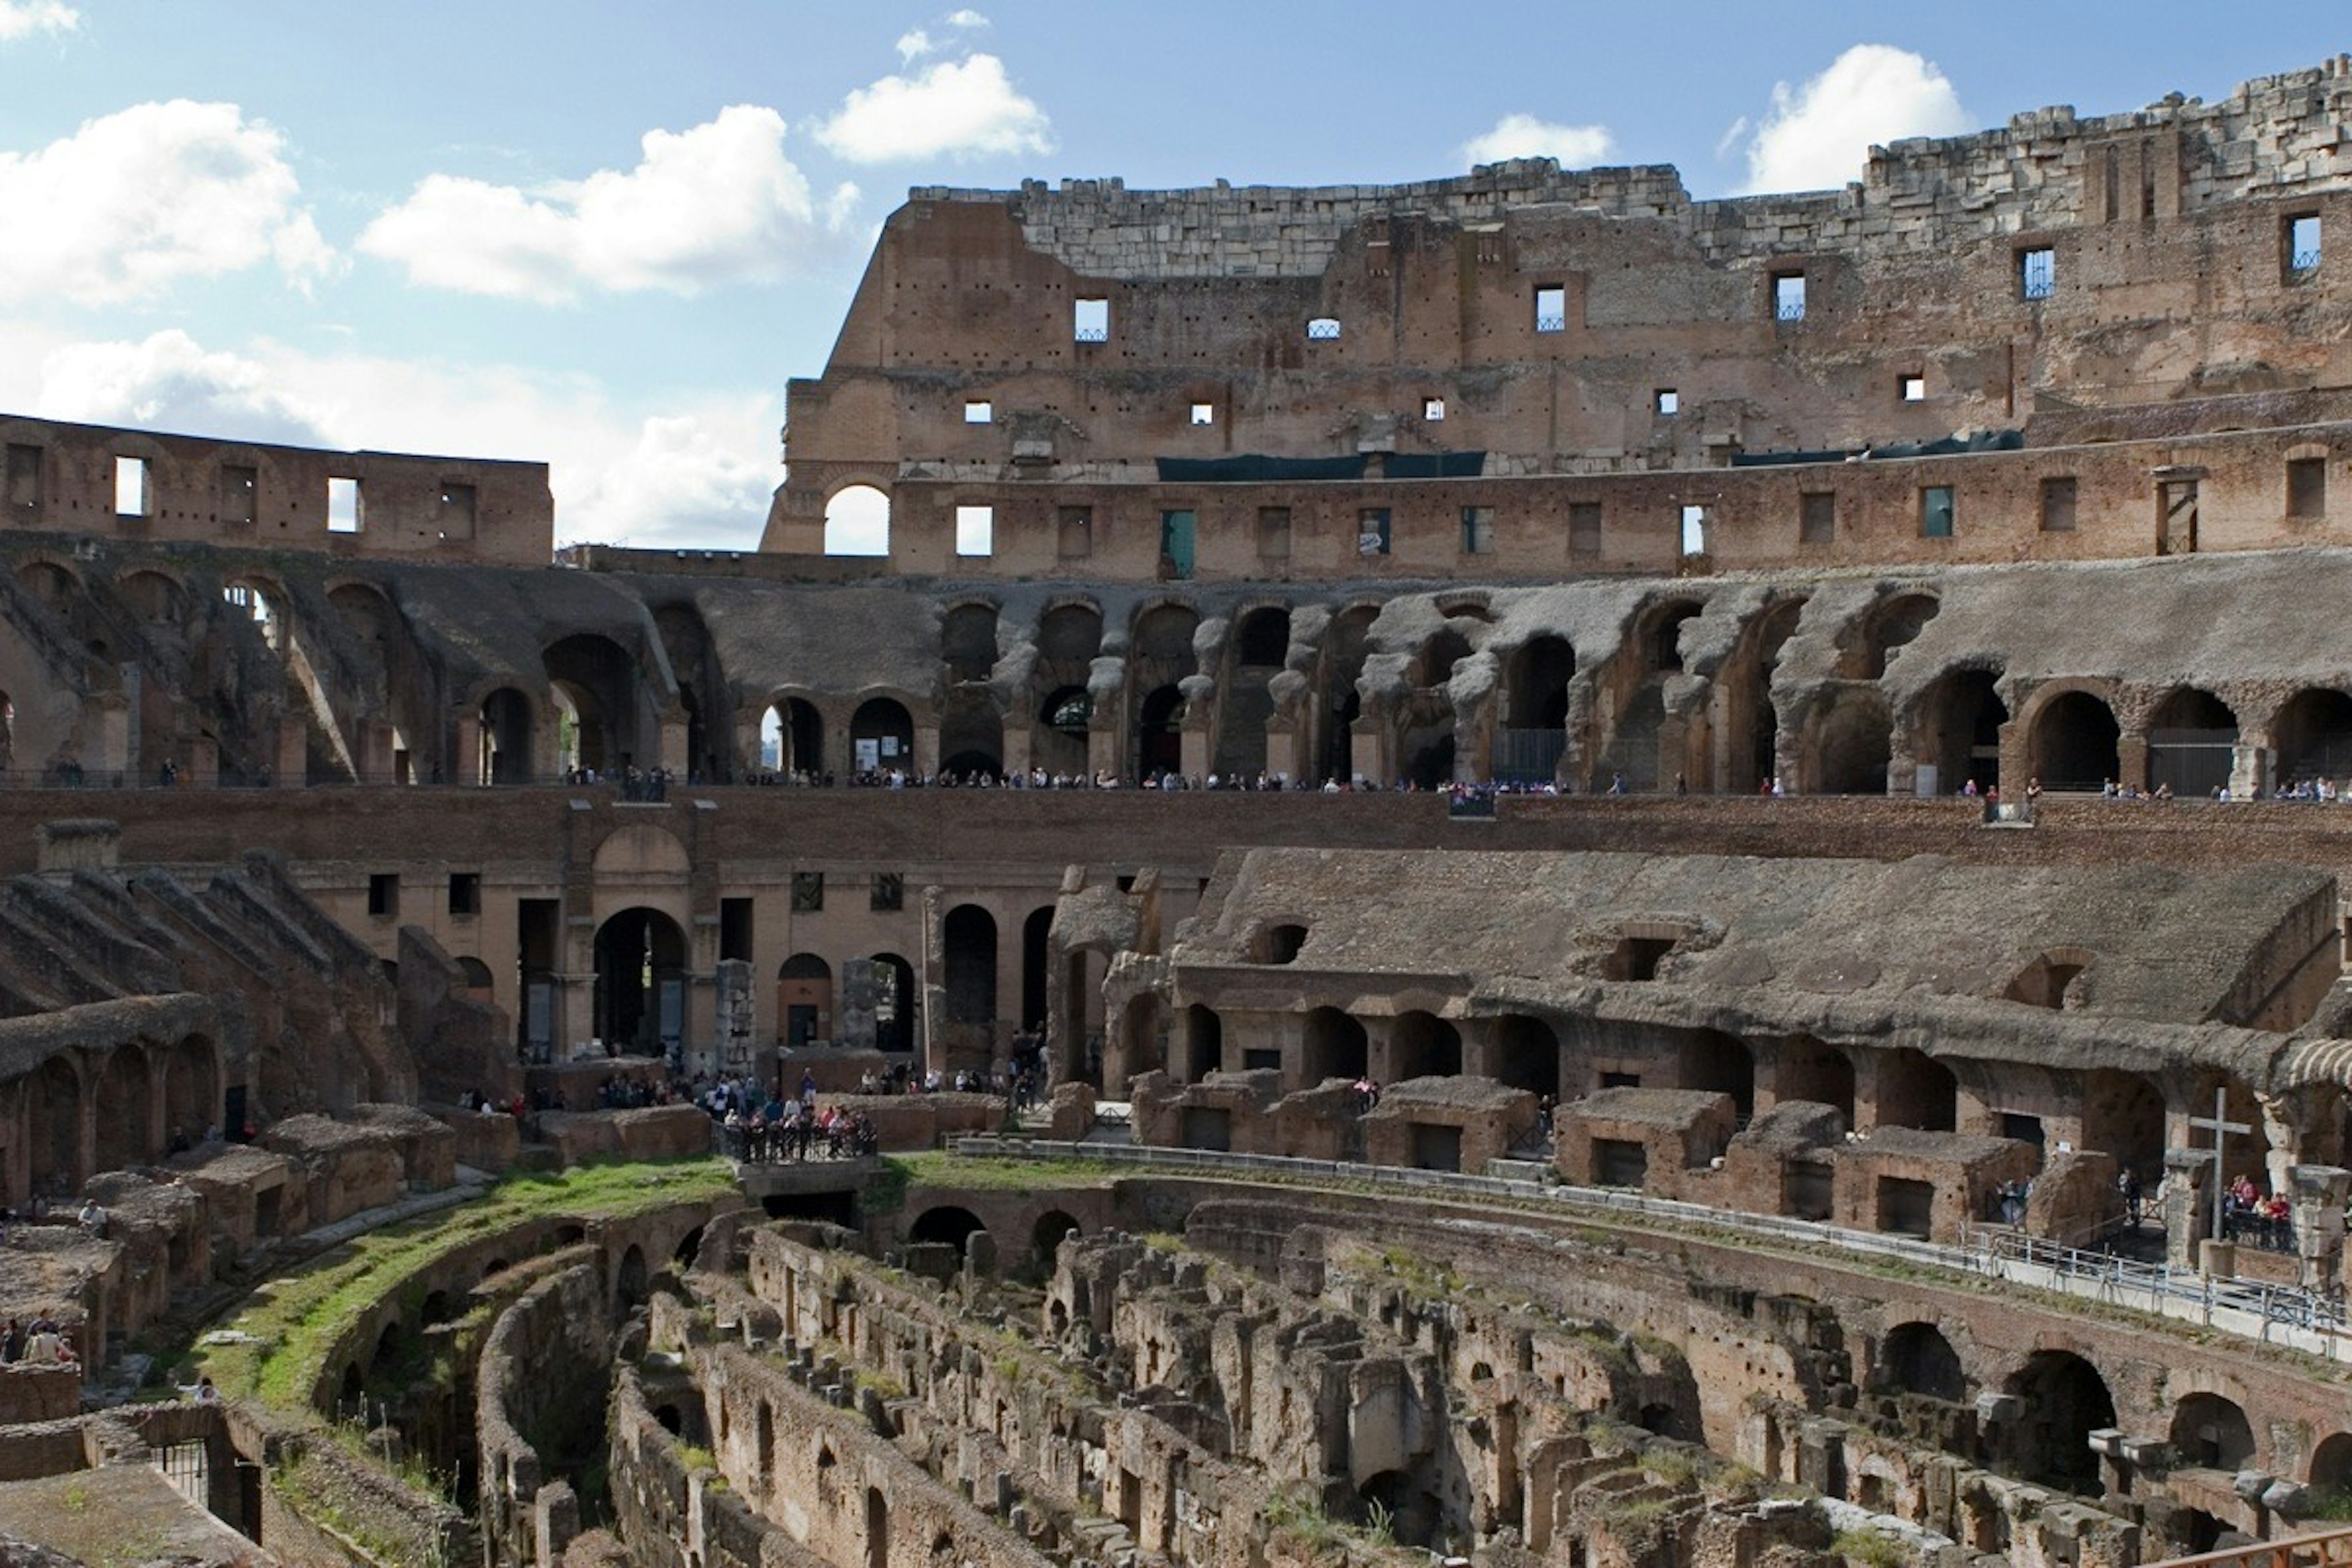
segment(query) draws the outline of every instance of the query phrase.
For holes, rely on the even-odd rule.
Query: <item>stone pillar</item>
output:
[[[1107,773],[1122,776],[1125,771],[1121,756],[1123,731],[1120,728],[1101,722],[1100,713],[1090,722],[1087,737],[1087,770],[1090,775]]]
[[[2165,1180],[2162,1202],[2168,1263],[2175,1268],[2193,1269],[2199,1266],[2200,1244],[2211,1237],[2210,1187],[2213,1158],[2209,1151],[2172,1148],[2164,1153]]]
[[[1191,722],[1188,719],[1180,731],[1180,769],[1189,778],[1205,779],[1210,770],[1213,738],[1206,724]],[[1188,715],[1196,705],[1188,702]]]
[[[1463,1076],[1500,1079],[1500,1065],[1496,1039],[1496,1025],[1493,1020],[1464,1018],[1458,1021],[1456,1026],[1461,1035]]]
[[[852,958],[843,963],[834,1005],[833,1038],[836,1047],[853,1050],[874,1050],[877,1046],[877,964],[869,958]]]
[[[657,766],[667,767],[676,772],[682,782],[697,760],[689,755],[689,726],[683,710],[662,715],[657,732],[657,754],[650,759],[638,759],[636,765],[646,772]]]
[[[1378,717],[1367,715],[1353,721],[1350,731],[1350,773],[1353,777],[1368,781],[1375,787],[1385,787],[1391,780],[1384,753],[1384,726]]]
[[[2251,743],[2242,735],[2240,744],[2233,748],[2230,788],[2234,799],[2253,799],[2259,795],[2265,796],[2276,786],[2272,769],[2272,756],[2265,746]]]
[[[2117,742],[2119,784],[2136,784],[2144,788],[2153,788],[2153,783],[2148,774],[2148,742],[2144,731],[2123,733]],[[2005,770],[2003,776],[2005,782],[2009,776]]]
[[[712,988],[713,1017],[711,1034],[718,1067],[730,1076],[751,1070],[755,1025],[755,1005],[751,965],[743,960],[722,960],[715,966]]]
[[[1026,772],[1031,767],[1033,727],[1025,722],[1008,722],[1003,730],[1001,752],[1003,770],[1007,775]]]
[[[901,759],[898,765],[911,769],[918,775],[928,777],[937,774],[940,764],[940,731],[937,722],[918,722],[913,729],[911,760]]]
[[[199,734],[190,738],[186,744],[187,753],[185,782],[195,787],[203,788],[215,786],[219,781],[219,753],[217,742],[208,736]],[[281,739],[289,723],[299,732],[299,721],[289,721],[280,725]]]
[[[453,784],[474,785],[482,784],[480,751],[480,719],[478,713],[469,710],[459,715],[455,721],[454,752],[439,771],[439,781]]]
[[[2352,1171],[2328,1165],[2297,1164],[2289,1170],[2292,1223],[2301,1270],[2300,1282],[2305,1289],[2325,1289],[2336,1284],[2342,1274],[2345,1236],[2345,1205],[2352,1191]]]
[[[1268,775],[1294,781],[1302,773],[1305,752],[1297,717],[1278,713],[1266,721],[1264,770]]]

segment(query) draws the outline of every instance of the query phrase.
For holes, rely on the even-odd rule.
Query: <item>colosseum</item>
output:
[[[789,385],[788,479],[743,552],[557,549],[544,464],[289,447],[0,416],[0,1563],[621,1568],[1265,1568],[1278,1564],[1619,1568],[2125,1568],[2193,1555],[2267,1568],[2352,1562],[2351,979],[2352,656],[2332,607],[2352,591],[2352,56],[2099,119],[2045,108],[1979,134],[1884,146],[1843,191],[1698,201],[1674,170],[1508,162],[1414,185],[1129,191],[1118,180],[913,191],[882,230],[824,374]]]

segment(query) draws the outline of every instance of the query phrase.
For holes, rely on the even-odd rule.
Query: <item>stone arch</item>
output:
[[[1558,1034],[1549,1024],[1536,1016],[1511,1013],[1496,1018],[1493,1025],[1493,1055],[1498,1081],[1507,1086],[1559,1100],[1561,1088],[1561,1049]]]
[[[805,696],[780,692],[772,697],[763,712],[761,735],[761,766],[787,773],[805,773],[821,783],[824,775],[824,719],[819,708]]]
[[[2063,1010],[2081,1005],[2082,994],[2076,984],[2094,964],[2096,955],[2084,948],[2064,946],[2048,949],[2035,957],[2011,979],[2004,993],[2004,999],[2052,1010]]]
[[[2034,1352],[2011,1379],[2006,1391],[2019,1398],[2021,1409],[2000,1441],[2000,1458],[2010,1472],[2033,1483],[2078,1493],[2096,1492],[2100,1486],[2098,1457],[2088,1445],[2091,1432],[2116,1426],[2116,1407],[2107,1383],[2093,1363],[2069,1351],[2047,1350]]]
[[[552,705],[558,710],[558,754],[561,766],[613,775],[627,766],[652,764],[655,748],[646,745],[641,731],[640,664],[635,653],[612,637],[594,632],[579,632],[559,638],[541,654]]]
[[[1774,1072],[1775,1101],[1802,1101],[1832,1105],[1843,1112],[1850,1128],[1854,1121],[1854,1073],[1852,1061],[1843,1049],[1809,1036],[1798,1036],[1783,1042],[1777,1052]]]
[[[1935,1131],[1954,1131],[1957,1127],[1958,1087],[1954,1074],[1941,1063],[1914,1047],[1903,1047],[1878,1052],[1875,1058],[1874,1124]]]
[[[1138,706],[1134,742],[1134,778],[1145,784],[1163,774],[1181,772],[1181,733],[1186,702],[1179,687],[1170,683],[1150,690]]]
[[[2299,690],[2280,706],[2270,726],[2275,759],[2274,777],[2281,785],[2326,777],[2344,781],[2352,778],[2352,695],[2337,689],[2315,688]]]
[[[1966,667],[1947,671],[1928,685],[1916,700],[1914,737],[1919,766],[1936,768],[1937,794],[1958,794],[1965,784],[1974,782],[1980,790],[1999,785],[2000,730],[2010,720],[2009,709],[1997,691],[1998,670]]]
[[[1724,732],[1732,740],[1729,773],[1721,783],[1733,792],[1746,795],[1779,773],[1778,749],[1780,714],[1771,687],[1784,646],[1794,634],[1809,600],[1801,596],[1777,600],[1753,617],[1743,633],[1739,650],[1718,683],[1728,704]]]
[[[915,724],[908,707],[894,696],[874,695],[864,700],[851,715],[850,729],[853,767],[860,773],[893,769],[913,771]]]
[[[135,614],[150,623],[184,624],[189,594],[178,575],[153,566],[142,566],[123,572],[116,578],[115,588],[120,597]]]
[[[734,724],[733,695],[721,659],[698,606],[690,598],[680,596],[650,606],[657,640],[667,658],[685,723],[684,753],[679,758],[664,755],[661,762],[686,773],[689,780],[711,783],[733,783],[735,760],[730,741]]]
[[[615,1271],[614,1289],[616,1311],[623,1317],[646,1301],[647,1289],[647,1268],[644,1250],[639,1245],[632,1244],[625,1252]]]
[[[2147,725],[2147,775],[2139,782],[2151,790],[2166,785],[2174,795],[2191,798],[2209,795],[2231,782],[2240,736],[2239,720],[2229,705],[2208,690],[2184,686],[2168,694],[2150,713]]]
[[[146,1163],[155,1152],[150,1124],[152,1071],[144,1050],[126,1042],[107,1051],[93,1092],[100,1112],[95,1119],[96,1139],[94,1170],[118,1170]]]
[[[1754,1113],[1756,1066],[1752,1050],[1738,1037],[1718,1030],[1700,1029],[1688,1032],[1681,1043],[1677,1073],[1682,1089],[1723,1093],[1731,1099],[1738,1115],[1744,1118]]]
[[[2195,1468],[2233,1472],[2254,1466],[2257,1456],[2256,1438],[2242,1405],[2218,1393],[2201,1392],[2188,1394],[2175,1406],[2168,1437],[2180,1463]]]
[[[641,821],[616,827],[597,841],[592,856],[592,871],[598,883],[659,881],[682,884],[690,873],[691,860],[684,843],[670,830]]]
[[[163,1054],[165,1134],[167,1142],[184,1138],[191,1144],[201,1142],[207,1131],[217,1128],[223,1112],[218,1049],[208,1037],[190,1034]]]
[[[1031,1237],[1033,1251],[1040,1266],[1049,1271],[1053,1268],[1059,1246],[1069,1236],[1082,1233],[1082,1226],[1075,1216],[1059,1208],[1049,1208],[1040,1215],[1034,1225]]]
[[[903,1053],[912,1050],[917,1040],[918,998],[913,966],[901,955],[887,952],[872,955],[876,989],[875,1019],[877,1049],[890,1053]]]
[[[495,978],[488,965],[476,955],[456,955],[452,961],[457,969],[464,987],[469,991],[483,994],[483,999],[487,1000],[487,994],[494,989]]]
[[[1309,938],[1311,929],[1305,924],[1293,921],[1278,921],[1261,928],[1249,943],[1250,961],[1255,963],[1271,966],[1288,965],[1297,960]]]
[[[16,571],[19,584],[46,605],[57,609],[87,590],[80,573],[71,563],[43,554],[35,554],[23,559]]]
[[[997,1037],[998,1007],[997,983],[998,929],[994,916],[980,904],[964,903],[947,910],[942,922],[942,974],[946,1046],[950,1057],[983,1068],[992,1058]]]
[[[1846,679],[1876,681],[1884,678],[1891,659],[1905,647],[1912,643],[1940,611],[1940,598],[1924,591],[1907,591],[1878,602],[1854,621],[1844,641],[1836,673]]]
[[[1459,1076],[1462,1069],[1462,1045],[1459,1031],[1453,1023],[1424,1010],[1414,1009],[1397,1016],[1391,1025],[1389,1042],[1392,1079],[1399,1081],[1422,1078]]]
[[[1003,775],[1003,722],[992,697],[983,689],[958,689],[950,694],[942,709],[940,735],[940,773],[959,779],[1000,778]]]
[[[2100,692],[2080,685],[2037,692],[2021,719],[2026,727],[2028,770],[2049,791],[2096,792],[2120,777],[2120,728],[2111,706]]]
[[[1122,1097],[1131,1078],[1145,1072],[1163,1069],[1167,1067],[1165,1040],[1166,1007],[1158,994],[1147,992],[1130,997],[1122,1012],[1118,1041],[1124,1071],[1107,1075],[1106,1090],[1115,1097]]]
[[[865,1497],[865,1531],[866,1545],[864,1568],[889,1568],[889,1508],[886,1494],[877,1487],[868,1486]]]
[[[954,1205],[941,1205],[930,1207],[916,1217],[909,1228],[908,1237],[912,1242],[951,1246],[960,1257],[963,1255],[971,1236],[987,1231],[984,1222],[970,1209]]]
[[[1267,727],[1276,710],[1271,682],[1286,666],[1291,633],[1291,613],[1286,605],[1265,605],[1245,611],[1235,620],[1225,678],[1219,685],[1217,710],[1218,733],[1213,763],[1216,771],[1228,776],[1250,777],[1267,767]]]
[[[1875,688],[1848,687],[1834,691],[1814,706],[1808,717],[1809,738],[1804,752],[1811,765],[1808,792],[1827,795],[1883,795],[1889,792],[1892,758],[1892,720],[1885,699]]]
[[[1082,777],[1088,772],[1088,742],[1094,710],[1093,698],[1082,684],[1056,686],[1046,694],[1039,709],[1032,748],[1033,764],[1053,776]]]
[[[499,683],[481,695],[475,705],[478,722],[478,752],[474,763],[474,783],[485,785],[507,785],[530,784],[536,766],[534,752],[539,706],[528,693],[511,684]]]
[[[51,1057],[31,1077],[26,1095],[30,1181],[35,1191],[65,1191],[79,1184],[82,1174],[82,1078],[71,1062],[61,1057]]]
[[[1187,1080],[1197,1082],[1224,1068],[1223,1021],[1214,1009],[1203,1004],[1195,1003],[1187,1006],[1184,1013]]]
[[[2313,1451],[2306,1474],[2307,1484],[2314,1489],[2341,1497],[2352,1492],[2352,1433],[2336,1432],[2321,1440]]]
[[[777,976],[776,1012],[780,1040],[786,1047],[798,1049],[833,1037],[834,1002],[834,978],[831,967],[820,955],[805,952],[792,953],[780,966]]]
[[[969,600],[950,605],[942,618],[940,645],[947,678],[951,683],[984,682],[992,676],[997,658],[999,606],[987,600]]]
[[[1360,604],[1346,607],[1335,615],[1324,639],[1318,688],[1319,706],[1315,733],[1316,754],[1309,771],[1318,780],[1348,780],[1354,774],[1353,726],[1362,715],[1360,684],[1370,647],[1370,629],[1379,614],[1379,605]]]
[[[594,1014],[599,1037],[610,1051],[658,1056],[684,1042],[688,950],[685,933],[676,920],[661,910],[636,905],[614,914],[600,925],[594,937]]]
[[[1050,903],[1034,908],[1024,921],[1022,939],[1022,989],[1020,1026],[1026,1031],[1040,1032],[1045,1027],[1049,1007],[1050,937],[1055,910]]]
[[[1339,1008],[1323,1006],[1309,1011],[1302,1024],[1302,1078],[1309,1087],[1330,1079],[1360,1079],[1369,1076],[1369,1036],[1361,1022]]]
[[[1417,687],[1441,689],[1448,686],[1457,664],[1471,657],[1473,650],[1468,638],[1458,629],[1447,624],[1434,633],[1423,647],[1416,661],[1418,675],[1411,683]]]
[[[877,485],[860,479],[845,482],[829,493],[825,502],[823,552],[829,556],[887,556],[891,553],[890,532],[891,502],[887,490]]]
[[[1871,1372],[1874,1391],[1910,1393],[1957,1404],[1968,1397],[1969,1382],[1958,1352],[1937,1324],[1914,1321],[1895,1325],[1882,1340]]]
[[[2109,1068],[2093,1068],[2083,1079],[2083,1141],[2085,1148],[2109,1153],[2121,1167],[2137,1172],[2146,1190],[2152,1192],[2161,1175],[2166,1142],[2164,1096],[2158,1085],[2146,1074]]]
[[[1693,598],[1673,597],[1651,606],[1640,616],[1632,643],[1642,669],[1648,674],[1680,673],[1685,667],[1679,641],[1684,625],[1704,612],[1704,603]]]

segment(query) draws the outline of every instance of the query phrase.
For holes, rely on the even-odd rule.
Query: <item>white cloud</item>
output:
[[[313,354],[266,341],[232,352],[207,349],[175,329],[136,342],[75,342],[48,328],[0,321],[0,407],[28,409],[38,416],[146,426],[234,438],[327,447],[549,461],[559,541],[622,541],[643,546],[756,549],[772,489],[782,478],[774,435],[782,413],[771,393],[714,391],[665,399],[659,405],[621,407],[593,381],[502,365],[457,365],[358,353]]]
[[[631,171],[606,170],[536,191],[448,174],[429,174],[405,201],[380,215],[362,232],[359,249],[405,267],[410,283],[549,303],[572,300],[586,292],[657,289],[689,295],[719,283],[780,281],[827,249],[842,230],[858,193],[854,185],[839,186],[820,212],[807,178],[783,153],[784,122],[772,108],[733,105],[706,123],[681,132],[651,130],[642,139],[643,158]]]
[[[895,47],[903,62],[909,62],[931,52],[936,46],[929,34],[919,26],[909,30],[899,37]]]
[[[940,61],[912,76],[886,76],[866,88],[850,90],[839,110],[815,132],[819,142],[840,158],[862,163],[925,159],[1046,153],[1054,147],[1049,119],[1039,106],[1013,87],[999,58],[978,52],[961,61]]]
[[[984,28],[990,26],[990,18],[974,9],[963,8],[950,13],[945,19],[946,25],[961,29],[971,30]]]
[[[1953,135],[1968,130],[1969,123],[1953,86],[1937,67],[1918,54],[1884,45],[1862,44],[1848,48],[1822,72],[1794,89],[1785,81],[1774,87],[1771,107],[1748,146],[1748,190],[1751,194],[1832,188],[1861,177],[1871,146],[1907,137]]]
[[[1499,120],[1492,129],[1465,143],[1460,152],[1466,163],[1474,165],[1517,158],[1548,156],[1555,159],[1565,168],[1585,167],[1603,162],[1613,154],[1616,143],[1607,128],[1598,125],[1574,126],[1544,121],[1526,113],[1510,113]]]
[[[29,153],[0,153],[0,210],[40,218],[0,226],[0,301],[56,296],[93,306],[155,297],[184,278],[216,276],[271,261],[301,289],[335,268],[336,259],[300,202],[298,178],[284,156],[285,137],[265,122],[247,120],[236,105],[182,100],[141,104],[82,124],[73,134]]]
[[[0,0],[0,43],[13,42],[40,32],[57,34],[77,30],[80,18],[78,10],[57,0]]]

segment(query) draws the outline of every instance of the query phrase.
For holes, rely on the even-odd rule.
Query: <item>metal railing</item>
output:
[[[2336,1568],[2352,1563],[2352,1529],[2339,1528],[2295,1537],[2252,1543],[2197,1555],[2169,1559],[2145,1568]]]
[[[2352,1341],[2342,1300],[2333,1295],[2247,1279],[2219,1279],[2035,1237],[2002,1226],[1964,1225],[1957,1245],[1656,1197],[1635,1190],[1353,1163],[1152,1145],[1075,1143],[969,1135],[953,1142],[957,1152],[973,1156],[1090,1160],[1202,1172],[1252,1172],[1297,1180],[1339,1182],[1439,1195],[1487,1195],[1727,1229],[1816,1250],[1825,1244],[1860,1258],[1894,1258],[2116,1304],[2267,1342],[2281,1343],[2333,1360],[2352,1361]]]

